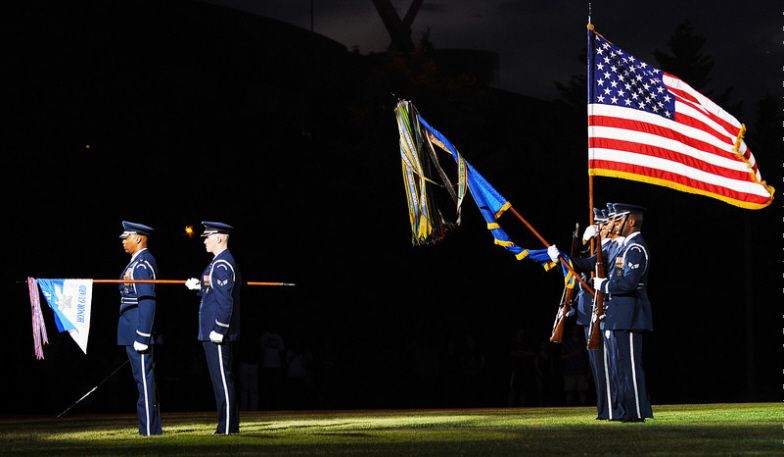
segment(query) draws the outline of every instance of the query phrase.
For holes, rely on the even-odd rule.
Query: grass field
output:
[[[67,417],[62,419],[44,418],[0,418],[0,455],[57,457],[62,456],[190,456],[207,455],[230,456],[258,455],[269,456],[633,456],[784,456],[784,408],[778,403],[758,404],[654,405],[655,418],[643,423],[619,423],[594,420],[596,408],[522,408],[494,409],[248,413],[241,414],[241,434],[229,436],[212,435],[215,428],[214,413],[180,413],[163,415],[164,436],[144,438],[137,435],[135,416],[128,415]]]

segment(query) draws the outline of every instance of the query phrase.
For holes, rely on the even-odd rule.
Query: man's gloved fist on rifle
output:
[[[596,237],[598,233],[596,225],[588,225],[585,230],[582,239],[585,243],[586,242],[595,237]]]

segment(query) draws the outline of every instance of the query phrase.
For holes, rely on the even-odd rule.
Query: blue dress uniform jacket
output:
[[[117,345],[125,346],[138,392],[137,407],[137,415],[139,423],[138,433],[145,436],[162,434],[162,430],[154,376],[154,360],[152,346],[154,342],[154,322],[156,307],[155,284],[124,283],[120,285],[120,313],[118,322]],[[134,255],[122,274],[120,279],[156,279],[157,263],[149,250],[143,249]],[[133,347],[134,341],[149,345],[149,349],[138,353]]]
[[[624,330],[647,331],[653,330],[651,306],[647,293],[646,286],[650,260],[647,246],[641,234],[637,233],[625,240],[614,260],[611,260],[606,282],[602,284],[602,290],[606,295],[605,306],[607,312],[601,328],[612,330]]]
[[[603,345],[609,377],[608,388],[611,409],[609,418],[613,420],[630,421],[640,421],[654,416],[648,396],[642,358],[643,331],[652,331],[651,305],[647,295],[646,285],[650,263],[648,249],[640,232],[627,236],[609,270],[608,279],[602,285],[602,291],[606,293],[606,314],[602,322],[603,334]]]
[[[577,304],[576,317],[575,321],[577,325],[588,326],[591,324],[591,317],[593,313],[593,297],[583,289],[583,285],[578,283],[580,288],[580,292],[577,296]],[[623,238],[615,239],[602,243],[602,260],[604,263],[604,271],[608,271],[610,264],[614,263],[615,259],[622,247]],[[574,270],[580,272],[587,273],[595,271],[596,267],[596,255],[585,259],[577,258],[571,259]],[[583,275],[583,279],[588,282],[588,275]],[[607,302],[608,297],[605,297],[605,305]]]
[[[214,257],[202,274],[201,287],[201,300],[199,316],[199,333],[198,338],[202,343],[213,388],[218,416],[218,422],[215,433],[220,434],[239,433],[239,410],[235,392],[233,369],[233,358],[232,343],[239,339],[240,315],[240,275],[232,254],[226,249]],[[219,344],[211,342],[209,335],[213,331],[223,335],[223,341]]]
[[[119,285],[120,293],[120,316],[118,321],[117,344],[124,346],[133,345],[134,341],[146,344],[153,344],[154,322],[156,307],[156,298],[154,284],[124,284]],[[157,265],[155,259],[148,249],[143,249],[137,253],[123,271],[120,279],[156,279]]]
[[[576,324],[583,326],[589,326],[593,312],[593,297],[583,289],[583,285],[578,282],[579,288],[578,300],[576,310]],[[602,244],[603,261],[606,269],[608,264],[613,261],[619,250],[619,243],[614,239]],[[588,273],[595,271],[596,260],[595,255],[586,259],[577,258],[571,259],[573,263],[573,268],[578,272]],[[582,277],[587,282],[590,280],[587,274]]]
[[[199,313],[199,326],[198,341],[209,341],[209,335],[212,330],[224,336],[224,342],[238,341],[240,334],[240,289],[241,279],[233,257],[227,249],[215,256],[203,272],[201,282],[201,301]]]

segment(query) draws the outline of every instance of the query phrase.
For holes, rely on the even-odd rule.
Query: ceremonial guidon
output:
[[[214,391],[218,415],[218,423],[215,434],[239,433],[239,418],[232,367],[232,343],[238,341],[240,333],[240,274],[235,261],[228,248],[228,237],[234,227],[221,222],[203,221],[204,228],[203,237],[206,250],[215,256],[203,271],[201,279],[190,278],[185,285],[192,290],[199,290],[201,301],[199,311],[199,323],[198,340],[202,342]]]
[[[153,353],[156,300],[154,284],[140,283],[121,283],[119,287],[120,291],[120,303],[117,336],[117,344],[125,347],[138,390],[137,413],[139,424],[139,434],[146,436],[162,434],[160,415],[154,378],[154,362]],[[157,268],[156,260],[147,247],[147,239],[155,229],[144,224],[122,221],[123,232],[120,236],[125,251],[131,255],[131,260],[120,275],[122,280],[156,280]]]
[[[648,396],[642,362],[642,332],[653,331],[651,305],[647,293],[647,282],[650,266],[650,253],[640,231],[645,208],[634,205],[616,203],[614,207],[617,232],[625,237],[618,247],[616,257],[609,262],[608,278],[594,278],[594,287],[605,293],[605,315],[602,321],[603,341],[607,355],[606,361],[611,382],[612,396],[612,419],[624,421],[642,421],[653,416]]]

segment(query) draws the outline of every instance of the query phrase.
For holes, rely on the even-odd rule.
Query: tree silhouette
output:
[[[696,33],[689,21],[684,21],[676,26],[675,32],[670,38],[668,42],[669,53],[658,49],[654,50],[653,54],[662,70],[675,75],[687,82],[698,91],[703,92],[710,81],[709,75],[714,63],[712,58],[703,54],[703,48],[706,40],[703,36]]]
[[[725,88],[721,94],[715,96],[707,87],[711,81],[710,73],[714,65],[714,59],[704,53],[704,47],[706,40],[703,35],[696,33],[691,23],[687,20],[677,25],[674,33],[668,41],[668,52],[657,49],[653,51],[659,68],[682,79],[695,89],[707,96],[728,111],[736,116],[742,114],[742,102],[731,102],[732,88]],[[561,96],[562,100],[580,112],[584,111],[586,96],[586,74],[571,75],[569,82],[565,83],[556,81],[554,83]],[[580,62],[585,65],[587,52],[585,47],[579,55]]]
[[[569,82],[565,84],[557,81],[554,83],[563,100],[571,107],[575,109],[577,113],[584,113],[587,98],[586,79],[586,74],[571,75]],[[578,57],[579,61],[585,66],[587,62],[587,48],[583,48]]]
[[[717,95],[713,93],[708,87],[711,81],[710,74],[714,64],[714,59],[704,53],[705,37],[695,31],[690,21],[686,20],[676,26],[675,32],[668,41],[669,53],[658,49],[654,50],[653,54],[657,61],[660,69],[677,76],[686,82],[692,87],[708,97],[728,111],[738,116],[742,110],[742,102],[731,103],[732,88],[725,88],[723,92]]]

